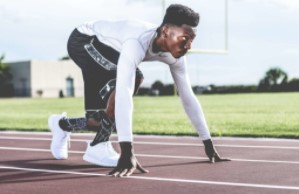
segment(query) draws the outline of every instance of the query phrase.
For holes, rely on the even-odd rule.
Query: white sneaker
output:
[[[100,143],[94,146],[90,146],[90,141],[88,141],[87,144],[87,148],[85,153],[83,157],[83,160],[93,164],[105,167],[116,167],[118,162],[119,156],[119,155],[114,149],[110,141]]]
[[[62,159],[67,159],[68,157],[68,141],[70,141],[70,136],[71,132],[67,132],[62,130],[59,125],[59,120],[62,118],[66,117],[66,113],[62,113],[61,115],[51,115],[48,120],[48,125],[52,133],[51,152],[54,157],[55,158],[59,160]]]

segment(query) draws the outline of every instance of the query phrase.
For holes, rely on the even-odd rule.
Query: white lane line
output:
[[[254,148],[273,149],[299,149],[299,147],[289,146],[273,146],[251,145],[238,145],[218,144],[213,144],[217,147],[239,148]],[[150,142],[134,141],[134,144],[153,145],[158,145],[177,146],[203,146],[203,144],[195,143],[178,143],[158,142]],[[0,139],[15,140],[25,140],[44,141],[51,141],[51,138],[46,138],[18,137],[1,137],[0,135]],[[88,140],[80,139],[76,139],[72,138],[71,141],[74,142],[85,142]],[[110,142],[117,143],[118,143],[118,141],[112,141]]]
[[[2,137],[0,135],[0,139],[4,139],[17,140],[29,140],[44,141],[51,141],[51,138],[44,138],[36,137],[38,138],[34,137],[19,137],[15,136],[7,137],[6,136]],[[75,139],[71,138],[71,141],[78,142],[85,142],[88,140],[80,139]]]
[[[200,157],[184,156],[180,156],[162,155],[158,155],[140,154],[136,154],[136,156],[145,157],[165,158],[182,159],[199,160],[207,160],[207,158],[205,157]],[[232,161],[245,162],[250,162],[267,163],[271,163],[288,164],[294,164],[298,165],[299,163],[299,161],[287,161],[269,160],[261,160],[245,159],[231,158]]]
[[[164,155],[146,154],[136,154],[136,156],[141,157],[160,158],[180,159],[201,160],[207,160],[207,158],[206,157],[202,157],[184,156]],[[246,162],[268,163],[289,164],[294,164],[298,165],[299,163],[299,161],[288,161],[270,160],[262,160],[244,159],[232,158],[233,161]],[[6,150],[21,151],[25,151],[44,152],[50,152],[50,150],[48,149],[43,149],[29,148],[11,147],[0,147],[0,150]],[[76,151],[70,150],[69,153],[78,154],[83,154],[86,152],[82,151]]]
[[[258,141],[269,142],[273,141],[276,142],[284,142],[282,141],[291,142],[299,142],[299,140],[297,139],[276,138],[266,138],[260,137],[262,138],[256,137],[258,138],[252,137],[213,137],[214,140],[219,140],[238,141]],[[200,137],[192,136],[181,136],[161,135],[143,135],[135,134],[134,137],[139,138],[152,139],[150,138],[165,139],[176,139],[180,138],[198,140],[199,138]],[[51,132],[45,132],[47,131],[41,132],[21,131],[0,131],[0,135],[3,134],[11,134],[30,135],[47,135],[51,136]],[[72,133],[72,136],[89,136],[94,137],[94,133],[90,132],[90,133],[83,132],[85,133]],[[118,136],[116,134],[112,134],[113,138]]]
[[[299,187],[297,186],[274,185],[262,184],[242,183],[230,182],[212,181],[198,180],[186,179],[166,178],[155,177],[141,176],[130,176],[128,177],[122,177],[124,178],[142,180],[160,181],[169,182],[189,183],[198,184],[206,184],[213,185],[242,187],[261,188],[273,189],[292,190],[299,190]],[[1,169],[20,170],[21,171],[42,172],[60,174],[70,174],[75,175],[94,176],[109,177],[111,176],[103,174],[95,173],[89,173],[81,172],[57,170],[40,169],[26,168],[7,166],[0,166],[0,170]]]

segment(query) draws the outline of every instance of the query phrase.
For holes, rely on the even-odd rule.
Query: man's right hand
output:
[[[134,152],[132,142],[120,142],[121,152],[121,153],[117,166],[110,172],[107,174],[109,175],[121,177],[124,176],[130,176],[137,168],[140,172],[144,173],[148,173],[149,171],[143,168],[137,160],[134,154]]]

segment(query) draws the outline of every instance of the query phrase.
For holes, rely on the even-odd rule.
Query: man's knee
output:
[[[115,118],[115,89],[110,95],[108,100],[107,102],[106,113],[109,117],[110,118],[114,120]],[[140,86],[144,79],[143,77],[139,77],[141,78],[136,78],[135,81],[135,87],[134,94],[136,94]]]

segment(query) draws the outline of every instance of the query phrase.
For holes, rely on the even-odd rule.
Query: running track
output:
[[[0,132],[0,194],[33,194],[37,193],[50,194],[76,194],[82,193],[91,194],[95,193],[106,194],[148,194],[192,194],[196,193],[213,194],[238,194],[261,193],[278,194],[299,193],[299,140],[275,139],[233,138],[214,138],[214,142],[220,154],[231,158],[234,161],[212,164],[208,163],[205,156],[202,143],[194,137],[135,136],[135,152],[139,160],[151,173],[143,174],[136,172],[133,176],[125,178],[116,178],[105,175],[112,169],[103,168],[88,164],[82,158],[86,145],[85,141],[93,138],[93,134],[72,134],[71,147],[68,160],[53,160],[49,148],[51,137],[50,133],[8,132]],[[119,151],[115,136],[112,136],[114,148]]]

